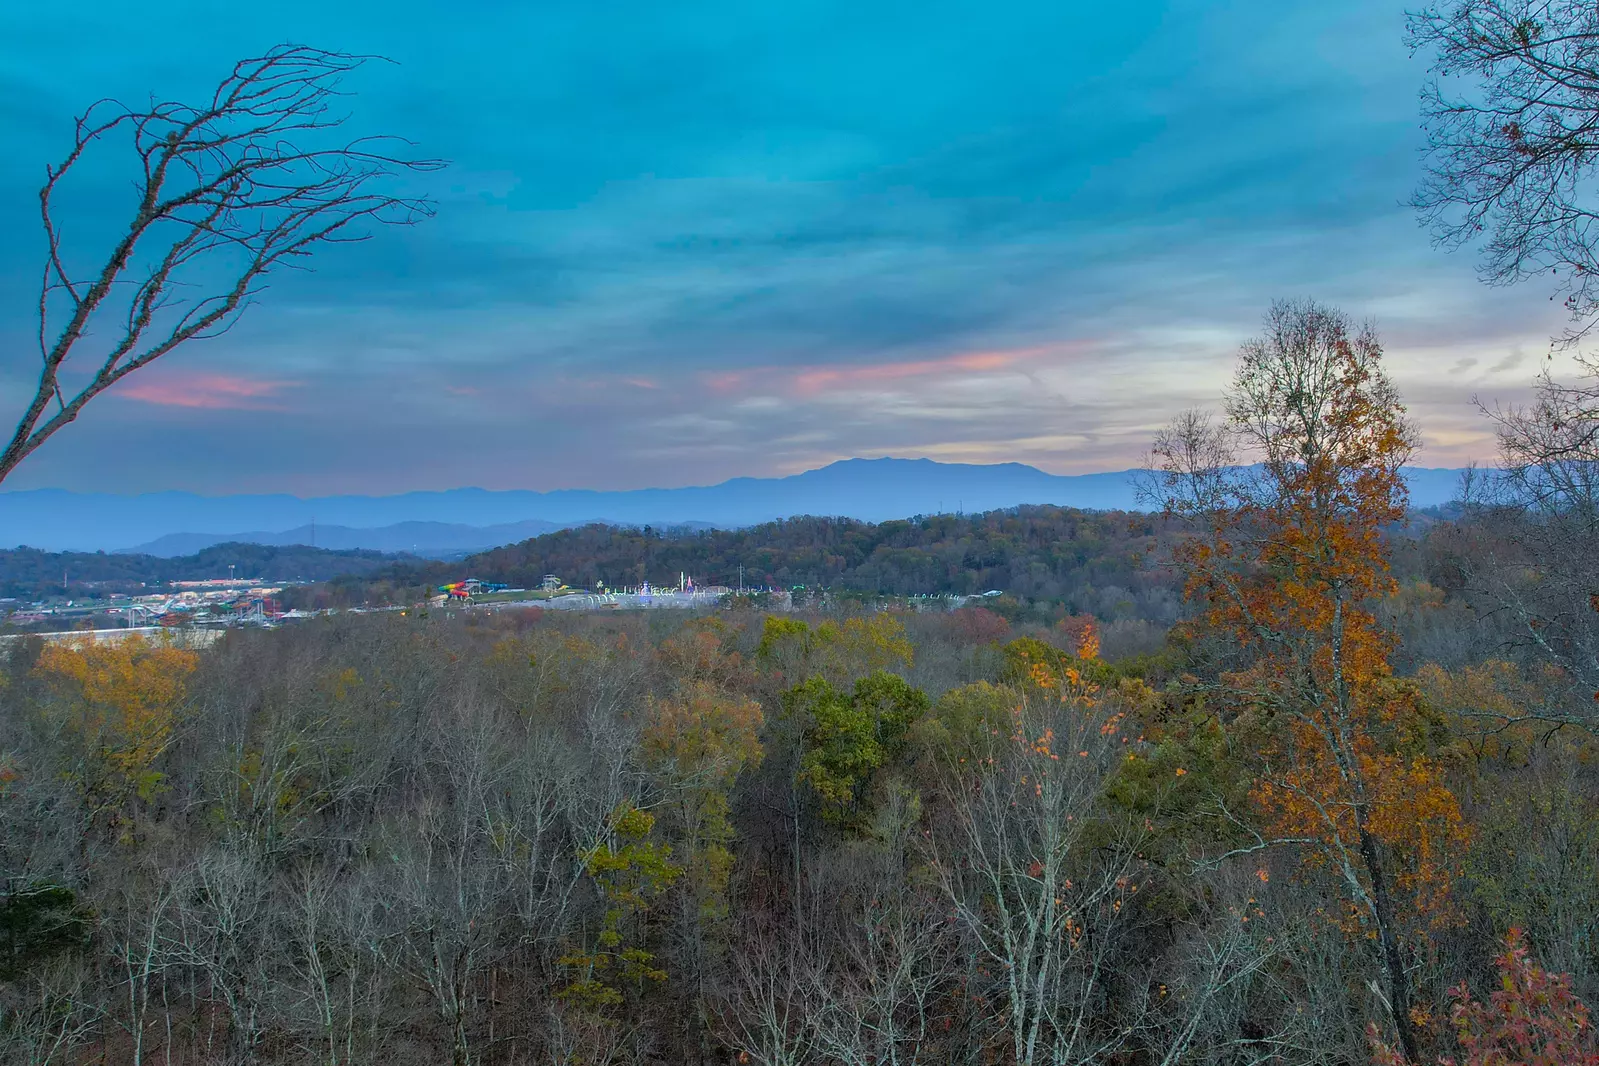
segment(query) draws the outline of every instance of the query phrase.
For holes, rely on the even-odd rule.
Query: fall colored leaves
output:
[[[1469,831],[1431,744],[1414,686],[1396,680],[1388,660],[1396,638],[1378,621],[1378,604],[1395,591],[1382,530],[1406,516],[1407,492],[1402,472],[1417,439],[1383,366],[1381,346],[1369,328],[1357,330],[1338,312],[1308,303],[1281,303],[1270,309],[1262,336],[1243,345],[1222,424],[1197,415],[1179,421],[1155,445],[1167,510],[1191,520],[1193,535],[1176,550],[1191,596],[1203,609],[1187,630],[1194,640],[1212,642],[1220,668],[1191,685],[1252,777],[1248,815],[1228,814],[1247,835],[1240,852],[1290,847],[1343,885],[1350,931],[1371,937],[1386,986],[1384,999],[1405,1055],[1418,1056],[1405,939],[1450,916],[1449,888]]]
[[[187,681],[198,665],[197,653],[133,635],[116,644],[66,642],[47,644],[35,667],[55,697],[55,723],[77,743],[79,754],[77,781],[95,811],[121,822],[123,807],[132,796],[148,801],[161,785],[161,775],[152,768],[173,737],[186,693]]]

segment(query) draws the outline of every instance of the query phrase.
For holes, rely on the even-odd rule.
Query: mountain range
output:
[[[263,530],[222,533],[170,533],[145,543],[116,551],[172,558],[192,555],[216,544],[232,542],[275,546],[306,545],[333,550],[367,549],[393,553],[405,553],[434,558],[454,558],[493,547],[516,542],[568,527],[564,524],[534,519],[525,521],[481,526],[429,521],[413,521],[372,528],[358,528],[344,525],[308,524],[284,530]]]
[[[201,495],[179,492],[122,495],[47,489],[0,492],[0,543],[60,551],[132,550],[155,555],[186,555],[212,544],[234,541],[268,544],[312,543],[325,548],[362,548],[446,556],[521,540],[555,529],[597,522],[618,525],[740,527],[797,515],[845,516],[871,522],[942,512],[978,512],[1032,503],[1107,510],[1137,510],[1136,471],[1056,476],[1024,464],[955,464],[923,459],[846,459],[795,475],[773,478],[740,477],[709,486],[628,490],[495,491],[470,488],[379,496]],[[1455,497],[1461,470],[1413,467],[1407,471],[1415,507],[1440,505]]]

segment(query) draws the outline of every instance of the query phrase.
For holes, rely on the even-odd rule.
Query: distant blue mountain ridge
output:
[[[989,465],[943,463],[925,459],[849,459],[783,478],[736,478],[711,486],[625,490],[494,491],[470,488],[379,496],[201,495],[179,492],[120,495],[48,489],[0,492],[0,545],[24,545],[53,551],[135,550],[179,556],[228,539],[268,544],[311,543],[323,548],[364,548],[441,555],[509,543],[555,529],[597,521],[623,525],[739,527],[799,515],[845,516],[874,522],[940,512],[978,512],[1028,504],[1051,504],[1089,509],[1139,509],[1134,471],[1055,476],[1020,462]],[[1437,506],[1455,498],[1462,470],[1417,467],[1406,470],[1414,507]]]

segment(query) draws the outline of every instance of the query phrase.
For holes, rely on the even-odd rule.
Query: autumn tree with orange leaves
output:
[[[1370,328],[1356,329],[1337,311],[1305,301],[1274,304],[1261,336],[1244,344],[1222,420],[1190,412],[1157,438],[1150,491],[1167,513],[1188,519],[1193,533],[1177,550],[1190,599],[1203,607],[1189,628],[1227,651],[1195,686],[1226,731],[1235,754],[1250,766],[1250,810],[1221,810],[1238,832],[1239,846],[1209,861],[1279,847],[1295,847],[1306,863],[1326,869],[1342,885],[1351,925],[1372,943],[1384,984],[1381,997],[1404,1054],[1419,1062],[1417,1026],[1399,909],[1401,901],[1434,918],[1444,913],[1451,879],[1451,857],[1465,841],[1464,821],[1429,747],[1418,696],[1389,667],[1395,637],[1377,620],[1376,605],[1394,590],[1382,528],[1404,518],[1408,495],[1401,470],[1416,448],[1416,434],[1382,364],[1381,346]]]

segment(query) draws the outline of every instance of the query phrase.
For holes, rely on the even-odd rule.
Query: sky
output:
[[[37,372],[36,292],[44,249],[36,205],[45,165],[67,150],[74,115],[98,97],[198,99],[240,58],[286,41],[389,58],[350,79],[350,129],[402,136],[451,165],[408,186],[437,200],[435,218],[320,253],[311,271],[280,274],[232,332],[179,350],[125,380],[18,469],[6,489],[380,494],[455,487],[627,489],[789,474],[848,457],[898,456],[981,463],[1020,461],[1063,475],[1134,467],[1160,425],[1186,407],[1216,405],[1237,352],[1274,298],[1314,297],[1374,323],[1425,443],[1418,464],[1446,467],[1493,459],[1492,426],[1472,405],[1520,400],[1565,319],[1548,290],[1483,286],[1472,252],[1436,249],[1405,203],[1419,177],[1418,93],[1429,63],[1404,49],[1402,2],[1247,0],[1106,5],[1076,2],[571,2],[282,1],[263,9],[195,0],[84,3],[0,5],[0,418],[19,410]],[[69,247],[89,263],[132,207],[126,152],[108,146],[67,200]]]

